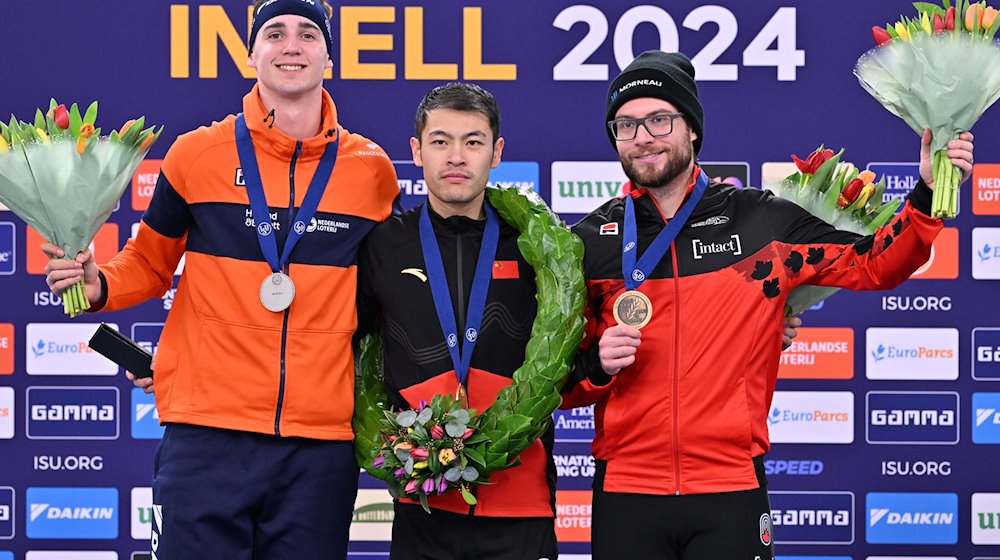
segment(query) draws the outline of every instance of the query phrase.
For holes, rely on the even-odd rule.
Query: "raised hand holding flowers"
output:
[[[948,155],[948,142],[958,137],[960,132],[969,130],[981,116],[1000,96],[1000,73],[988,70],[1000,66],[1000,50],[993,40],[1000,26],[999,12],[984,1],[975,3],[960,0],[953,5],[950,0],[942,0],[942,5],[926,2],[913,3],[919,14],[914,18],[903,17],[897,23],[871,29],[877,46],[860,57],[854,71],[863,87],[891,112],[902,118],[920,135],[927,129],[932,131],[933,181],[932,217],[953,218],[957,213],[958,186],[964,178],[952,156]]]

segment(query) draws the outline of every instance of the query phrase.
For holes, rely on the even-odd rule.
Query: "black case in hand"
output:
[[[152,354],[139,346],[132,340],[103,322],[91,338],[88,344],[91,348],[139,378],[153,377],[153,372],[151,366]]]

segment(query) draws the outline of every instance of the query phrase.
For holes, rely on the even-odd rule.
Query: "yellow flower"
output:
[[[80,128],[76,149],[79,154],[83,153],[86,147],[88,138],[92,136],[95,131],[93,124],[89,123],[83,123]]]
[[[911,39],[909,31],[907,27],[904,23],[900,22],[896,22],[894,27],[897,34],[901,39],[909,41]]]
[[[930,34],[932,33],[932,30],[930,18],[928,12],[923,12],[921,19],[921,27],[925,33]]]
[[[869,183],[864,186],[861,191],[858,197],[859,201],[858,207],[863,208],[866,203],[873,193],[875,188],[873,184]]]
[[[2,135],[0,135],[0,152],[5,152],[9,150],[9,145]]]
[[[441,464],[446,466],[454,461],[457,457],[454,451],[450,448],[445,448],[440,450],[439,455],[439,460]]]
[[[423,469],[427,467],[429,462],[425,461],[420,461],[415,463],[414,463],[413,467],[415,470],[419,469]]]
[[[50,143],[48,136],[45,131],[40,128],[36,128],[36,132],[40,138],[42,142],[46,143]]]

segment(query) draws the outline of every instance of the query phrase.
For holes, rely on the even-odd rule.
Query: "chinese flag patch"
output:
[[[506,261],[496,260],[493,265],[492,274],[492,279],[514,279],[519,278],[519,272],[518,261],[514,260]]]

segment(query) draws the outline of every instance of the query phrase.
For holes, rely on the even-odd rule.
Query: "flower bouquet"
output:
[[[784,199],[794,202],[812,214],[839,229],[863,235],[871,234],[890,220],[902,202],[898,198],[883,202],[885,178],[875,181],[875,174],[868,170],[861,171],[853,165],[839,162],[844,149],[836,153],[822,145],[803,160],[792,154],[797,170],[776,185],[766,185],[767,189]],[[791,291],[786,302],[785,316],[797,315],[836,292],[839,288],[822,286],[800,285]]]
[[[33,122],[21,122],[12,116],[9,124],[0,122],[0,201],[52,243],[61,247],[69,260],[87,247],[97,231],[110,215],[139,163],[162,131],[144,127],[144,118],[129,121],[106,137],[101,137],[101,128],[95,128],[98,105],[95,100],[82,115],[76,103],[69,108],[52,100],[47,114],[37,110]],[[82,279],[62,294],[65,312],[73,318],[90,307]]]
[[[535,270],[538,306],[522,365],[513,374],[512,384],[500,390],[492,404],[477,416],[475,410],[466,409],[450,395],[436,395],[429,405],[406,411],[387,411],[388,399],[381,373],[382,353],[378,332],[363,338],[356,349],[355,410],[352,423],[355,433],[355,455],[359,464],[372,476],[386,481],[391,495],[418,499],[427,510],[427,497],[457,488],[469,505],[476,503],[473,486],[489,482],[491,473],[519,464],[519,455],[550,428],[553,411],[561,404],[560,390],[568,376],[572,360],[583,337],[585,294],[582,265],[583,243],[552,213],[537,194],[512,188],[486,188],[488,200],[502,220],[519,230],[518,246],[524,258]]]
[[[373,467],[391,471],[397,482],[389,486],[395,497],[402,495],[416,499],[428,510],[427,496],[443,493],[452,488],[458,488],[466,502],[472,506],[477,500],[469,488],[469,483],[485,483],[489,481],[482,475],[486,472],[485,457],[473,447],[488,440],[477,428],[478,420],[473,409],[462,408],[460,403],[449,396],[436,395],[428,406],[424,403],[416,410],[407,410],[396,413],[385,411],[385,429],[380,432],[381,445],[372,462]]]
[[[932,203],[932,217],[953,218],[956,214],[960,173],[947,156],[947,142],[974,125],[986,109],[1000,97],[1000,73],[989,69],[1000,67],[1000,48],[992,41],[1000,24],[997,10],[983,2],[971,3],[967,0],[959,0],[953,5],[947,0],[941,5],[925,2],[914,3],[918,16],[881,27],[871,28],[877,46],[860,57],[854,71],[862,86],[886,108],[901,118],[920,135],[926,127],[932,131],[934,189]]]

